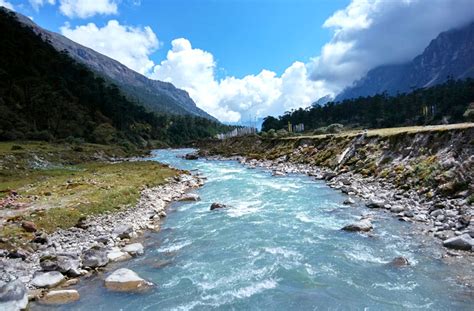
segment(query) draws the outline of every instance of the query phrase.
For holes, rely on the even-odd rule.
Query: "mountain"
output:
[[[67,51],[68,54],[77,61],[87,66],[95,72],[110,82],[117,85],[131,100],[139,102],[151,111],[162,113],[168,113],[180,115],[192,115],[207,118],[216,121],[218,120],[201,109],[197,107],[186,91],[176,88],[173,84],[156,80],[152,80],[134,71],[117,61],[79,44],[59,34],[47,30],[40,27],[30,19],[18,13],[15,13],[19,21],[24,24],[29,26],[35,32],[59,51]]]
[[[364,96],[371,96],[376,94],[380,94],[386,91],[389,95],[393,95],[399,92],[407,92],[413,89],[429,87],[443,83],[450,78],[456,79],[464,79],[470,77],[474,77],[474,21],[464,27],[444,32],[431,42],[421,55],[416,56],[410,63],[387,65],[377,67],[371,70],[361,79],[355,82],[352,86],[345,89],[336,97],[336,101]]]
[[[210,119],[191,115],[159,114],[150,111],[126,97],[117,86],[107,82],[85,65],[78,62],[67,52],[60,52],[47,41],[42,38],[29,27],[18,21],[16,15],[0,8],[0,28],[2,32],[0,39],[0,140],[33,140],[66,141],[73,143],[90,142],[119,145],[131,149],[157,143],[162,146],[180,146],[194,140],[212,137],[219,133],[226,132],[233,129]]]

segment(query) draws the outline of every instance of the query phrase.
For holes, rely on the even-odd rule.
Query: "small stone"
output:
[[[355,204],[355,200],[349,197],[343,201],[343,204],[346,205],[350,205]]]
[[[370,201],[366,203],[366,206],[369,208],[384,208],[386,203],[385,202],[385,201],[378,199],[371,199]]]
[[[75,278],[74,279],[70,279],[65,281],[62,285],[61,287],[68,287],[76,285],[79,283],[79,279]]]
[[[45,296],[40,299],[39,302],[43,304],[65,304],[70,303],[76,301],[80,299],[80,296],[77,290],[70,289],[68,290],[56,290],[48,292]]]
[[[391,207],[390,210],[391,212],[395,213],[399,213],[404,211],[405,209],[405,207],[400,205],[395,205]]]
[[[345,226],[341,230],[352,232],[367,232],[371,230],[372,230],[373,226],[369,219],[363,219],[361,220],[356,222]]]
[[[212,203],[210,207],[210,209],[211,211],[217,209],[225,208],[228,207],[224,204],[218,203]]]
[[[113,230],[113,235],[118,237],[121,239],[129,239],[134,237],[134,231],[133,226],[129,225],[122,225],[120,226],[119,226]]]
[[[109,261],[114,262],[119,262],[128,260],[132,258],[132,257],[129,253],[120,251],[121,250],[113,250],[115,251],[108,252],[107,255]]]
[[[400,256],[395,258],[387,265],[389,265],[397,268],[406,266],[410,265],[410,264],[407,258]]]
[[[22,224],[21,223],[23,229],[28,232],[35,232],[37,231],[37,227],[35,223],[30,221],[23,221]]]
[[[56,271],[52,271],[48,272],[42,273],[41,272],[36,274],[31,282],[31,284],[35,286],[35,287],[44,288],[51,288],[56,286],[63,282],[65,278],[64,277],[60,272]]]
[[[200,199],[199,195],[192,193],[186,193],[177,200],[178,201],[198,201]]]
[[[109,290],[116,291],[126,292],[131,291],[137,291],[146,289],[151,287],[153,285],[149,282],[148,282],[140,277],[133,271],[125,268],[122,268],[115,271],[105,279],[105,285]]]
[[[142,244],[140,243],[133,243],[128,245],[127,245],[121,250],[124,252],[128,253],[133,256],[143,255],[144,253],[144,248]]]

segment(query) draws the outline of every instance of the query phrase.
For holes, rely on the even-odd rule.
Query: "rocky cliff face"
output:
[[[370,96],[381,93],[386,92],[391,95],[401,92],[406,92],[412,89],[430,87],[445,82],[450,77],[457,79],[464,79],[470,77],[474,77],[474,22],[464,27],[441,33],[437,38],[432,41],[422,54],[414,58],[411,62],[403,64],[386,65],[378,67],[369,71],[366,76],[359,80],[339,94],[336,98],[337,101],[364,96]]]
[[[144,106],[153,111],[163,113],[169,113],[183,115],[193,115],[215,120],[216,119],[204,111],[197,107],[186,91],[176,88],[173,84],[156,80],[152,80],[130,69],[121,63],[73,41],[59,34],[41,28],[28,18],[20,14],[16,13],[18,20],[31,28],[46,41],[47,41],[59,51],[65,51],[77,61],[84,64],[103,77],[113,83],[119,86],[124,93],[132,100],[139,100]]]

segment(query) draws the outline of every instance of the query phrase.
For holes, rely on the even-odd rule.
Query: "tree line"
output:
[[[193,140],[210,137],[222,132],[232,130],[229,126],[204,118],[186,115],[157,114],[147,110],[138,103],[126,98],[118,87],[105,81],[85,66],[76,62],[65,52],[59,52],[30,29],[17,21],[13,13],[0,9],[0,28],[2,32],[0,39],[0,140],[61,140],[82,141],[130,146],[145,146],[149,142],[154,140],[166,145],[182,145]]]
[[[457,80],[450,79],[445,83],[429,88],[417,89],[407,93],[400,93],[391,97],[385,93],[367,97],[361,97],[353,99],[347,99],[340,102],[330,102],[325,105],[314,105],[305,109],[301,108],[287,112],[277,118],[270,116],[265,118],[262,127],[262,131],[277,130],[287,128],[289,123],[294,124],[303,123],[306,130],[314,130],[333,124],[342,124],[346,127],[361,128],[377,128],[462,122],[469,121],[467,111],[470,102],[474,102],[474,80],[469,78],[465,80]]]

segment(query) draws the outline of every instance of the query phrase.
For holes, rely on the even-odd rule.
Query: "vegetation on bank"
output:
[[[349,172],[357,173],[365,177],[374,177],[381,180],[386,180],[400,189],[413,189],[429,198],[436,196],[465,198],[470,205],[473,201],[473,186],[474,182],[472,153],[474,146],[474,123],[464,123],[447,125],[380,129],[344,132],[337,134],[270,138],[260,135],[231,138],[219,142],[215,141],[201,144],[202,153],[227,156],[242,155],[250,158],[275,160],[280,159],[294,163],[310,164],[315,166],[328,168],[336,172]]]
[[[80,142],[90,142],[102,144],[117,144],[129,149],[147,147],[153,142],[159,145],[182,145],[190,141],[213,136],[218,133],[228,131],[230,127],[208,119],[189,116],[159,115],[148,111],[137,102],[131,102],[117,86],[108,83],[83,65],[76,62],[65,52],[58,52],[51,45],[44,41],[29,28],[17,21],[14,15],[4,10],[0,10],[0,27],[2,34],[0,41],[0,141],[33,140]]]
[[[262,125],[262,131],[268,132],[272,129],[276,130],[287,129],[289,121],[293,125],[303,123],[306,130],[315,131],[318,135],[330,124],[341,124],[348,128],[386,128],[393,127],[450,123],[457,123],[474,120],[470,103],[474,102],[474,79],[467,79],[460,81],[450,80],[443,84],[426,89],[418,89],[411,92],[390,96],[384,94],[345,100],[341,102],[330,102],[323,106],[318,105],[305,109],[294,110],[276,118],[270,116],[265,119]]]
[[[106,161],[125,153],[118,147],[87,144],[83,145],[81,150],[74,151],[75,146],[33,142],[20,144],[16,143],[0,143],[0,248],[6,248],[33,238],[33,234],[22,229],[21,225],[22,221],[32,221],[39,230],[51,232],[59,228],[66,228],[76,225],[81,218],[135,206],[142,190],[147,187],[153,187],[165,183],[168,178],[175,176],[180,172],[153,161],[115,162]]]

